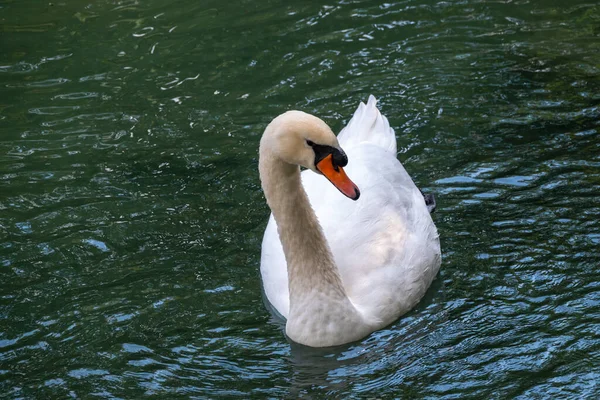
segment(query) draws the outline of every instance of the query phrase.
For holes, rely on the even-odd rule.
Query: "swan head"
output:
[[[360,195],[359,189],[348,177],[343,169],[348,164],[348,158],[340,146],[336,136],[325,122],[315,116],[299,111],[289,111],[274,119],[267,127],[261,140],[260,149],[261,157],[268,151],[283,162],[307,168],[318,174],[323,175],[343,194],[353,200],[357,200]]]

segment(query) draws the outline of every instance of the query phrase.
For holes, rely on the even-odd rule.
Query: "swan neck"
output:
[[[327,286],[341,296],[345,296],[342,282],[324,234],[301,183],[300,167],[289,164],[270,156],[265,157],[261,155],[260,166],[261,178],[264,192],[277,224],[279,234],[288,267],[288,275],[290,295],[290,307],[294,308],[294,299],[307,292],[307,288]]]
[[[268,204],[272,211],[287,264],[289,295],[289,309],[286,325],[286,333],[292,341],[315,347],[331,346],[357,340],[371,331],[371,321],[367,321],[348,296],[324,234],[302,184],[300,169],[297,165],[286,161],[296,157],[302,150],[293,148],[294,129],[309,129],[307,124],[300,126],[294,118],[299,117],[297,113],[288,112],[277,118],[267,127],[261,139],[259,161],[259,169],[262,187]],[[305,122],[307,117],[303,114],[301,122]]]

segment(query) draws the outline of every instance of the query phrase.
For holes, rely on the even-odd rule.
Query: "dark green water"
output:
[[[0,0],[0,396],[7,399],[94,398],[435,398],[596,398],[600,392],[600,9],[596,1],[523,0],[401,1],[286,2],[282,1],[62,1]],[[438,210],[434,219],[440,231],[444,261],[438,278],[419,307],[393,325],[353,345],[331,350],[310,350],[290,345],[262,303],[259,271],[260,244],[269,212],[259,187],[256,146],[268,121],[287,109],[300,109],[323,117],[337,132],[371,92],[397,132],[400,159],[422,189],[437,194]]]

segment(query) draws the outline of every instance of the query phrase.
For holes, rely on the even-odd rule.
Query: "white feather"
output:
[[[370,143],[378,146],[391,153],[395,156],[397,152],[397,144],[394,130],[390,126],[386,117],[381,114],[376,105],[378,100],[371,94],[366,105],[362,101],[348,124],[338,135],[338,140],[342,148],[346,149],[362,143]]]

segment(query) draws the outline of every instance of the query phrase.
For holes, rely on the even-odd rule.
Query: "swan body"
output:
[[[262,240],[261,272],[265,294],[272,306],[286,319],[286,333],[293,341],[313,347],[333,346],[357,340],[391,323],[415,306],[423,296],[439,270],[441,258],[438,234],[421,193],[396,157],[396,137],[386,118],[379,113],[374,96],[370,96],[367,105],[361,103],[351,120],[337,138],[326,124],[316,117],[297,111],[290,111],[274,119],[261,138],[259,165],[262,186],[272,212]],[[332,157],[319,160],[328,151],[332,151]],[[348,177],[329,176],[346,172]],[[301,174],[299,166],[307,167]]]

